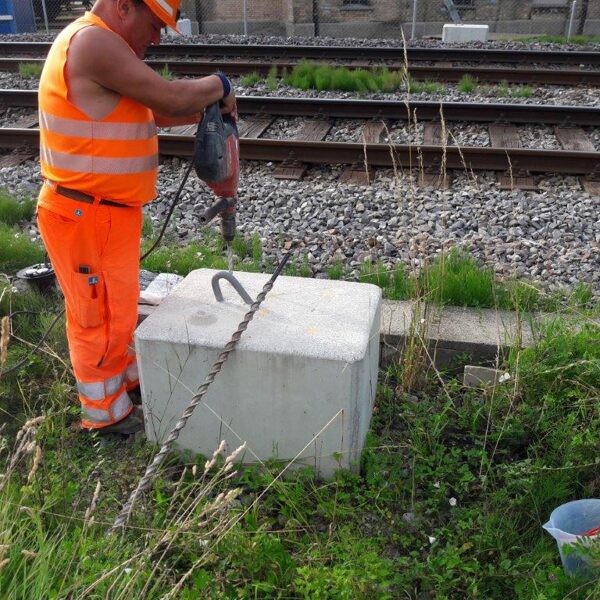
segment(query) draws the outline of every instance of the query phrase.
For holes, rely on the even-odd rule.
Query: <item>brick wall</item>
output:
[[[242,18],[243,10],[243,0],[208,0],[210,1],[201,3],[201,12],[204,19],[211,21],[238,21]],[[246,5],[247,16],[249,21],[284,21],[284,3],[280,0],[247,0]]]
[[[319,18],[321,23],[357,24],[386,24],[411,23],[413,0],[372,0],[367,4],[360,0],[353,3],[349,0],[315,0],[318,7]],[[534,6],[541,3],[556,2],[560,0],[496,0],[495,5],[489,0],[465,0],[472,3],[472,7],[458,6],[463,21],[484,22],[506,21],[510,22],[522,20],[552,19],[558,22],[568,17],[568,11],[560,8],[548,9]],[[282,25],[298,23],[313,23],[313,0],[246,0],[248,21],[280,22]],[[242,19],[243,0],[195,0],[202,20],[218,22],[238,22]],[[443,4],[443,0],[419,0],[417,22],[449,22],[450,18]],[[600,19],[600,0],[589,0],[588,19]],[[570,0],[566,0],[566,6],[570,5]],[[581,7],[581,1],[577,4]]]

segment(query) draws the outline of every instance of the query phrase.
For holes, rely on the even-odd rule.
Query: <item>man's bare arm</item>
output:
[[[187,116],[175,117],[170,117],[163,115],[154,112],[154,118],[155,122],[158,127],[173,127],[177,126],[194,124],[198,123],[201,119],[201,113],[195,113],[191,115]]]
[[[200,112],[207,106],[221,99],[223,95],[223,86],[218,76],[210,76],[198,79],[168,81],[160,76],[135,55],[125,41],[116,34],[97,27],[91,27],[83,30],[72,39],[69,55],[69,76],[77,78],[86,78],[107,89],[137,101],[164,117],[187,117]],[[231,93],[231,98],[227,98],[225,103],[231,110],[235,110],[235,97]]]

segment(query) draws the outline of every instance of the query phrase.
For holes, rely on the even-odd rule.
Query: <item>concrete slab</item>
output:
[[[500,370],[492,368],[472,365],[466,365],[464,369],[463,385],[466,387],[475,388],[487,388],[494,387],[507,378],[507,374]]]
[[[248,447],[243,462],[275,458],[287,461],[296,457],[296,465],[312,465],[320,476],[329,477],[339,467],[356,468],[369,425],[377,385],[381,302],[381,290],[376,286],[338,281],[280,277],[265,302],[180,436],[179,447],[209,455],[224,438],[232,450],[246,440]],[[216,302],[211,287],[211,278],[217,271],[202,269],[191,273],[137,329],[135,338],[148,440],[161,442],[167,436],[249,309],[225,281],[222,287],[224,302]],[[257,296],[269,276],[255,273],[235,273],[252,298]]]
[[[429,350],[437,367],[462,366],[465,362],[486,363],[495,362],[498,356],[502,356],[519,338],[523,346],[531,344],[533,340],[529,315],[520,316],[510,311],[499,311],[487,309],[478,310],[469,308],[429,305],[425,305],[413,302],[384,301],[382,310],[381,349],[382,363],[386,364],[399,358],[406,341],[411,334],[411,321],[413,329],[412,336],[417,331],[427,341]]]

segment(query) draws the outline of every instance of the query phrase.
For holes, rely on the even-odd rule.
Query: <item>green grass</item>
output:
[[[3,600],[45,600],[49,598],[139,598],[216,599],[284,598],[342,600],[392,600],[396,598],[582,600],[600,597],[600,579],[585,580],[564,576],[555,541],[540,528],[554,508],[571,499],[600,496],[597,443],[600,433],[600,328],[587,322],[557,319],[540,328],[535,346],[512,350],[504,366],[512,378],[492,391],[466,389],[448,374],[438,379],[426,365],[419,374],[418,386],[409,392],[403,388],[403,372],[410,367],[404,355],[381,372],[372,420],[357,472],[341,470],[329,481],[320,481],[308,467],[275,480],[280,468],[274,461],[264,466],[240,467],[231,479],[225,479],[223,458],[204,476],[204,457],[173,452],[149,494],[139,500],[125,535],[107,536],[106,531],[157,448],[142,442],[103,441],[71,431],[70,425],[77,417],[76,388],[65,366],[54,356],[35,357],[16,375],[0,378],[0,426],[5,423],[0,464],[0,585]],[[17,431],[26,419],[42,414],[46,417],[33,436],[34,446],[10,469]],[[22,308],[56,310],[60,301],[31,295],[11,298]],[[45,322],[32,321],[26,331],[21,320],[16,325],[27,340],[41,336]],[[49,345],[61,358],[67,358],[63,332],[58,332]],[[235,500],[217,510],[210,510],[218,494],[230,491]],[[23,355],[24,347],[12,341],[7,365]],[[392,277],[379,270],[368,276],[392,286]],[[251,252],[255,242],[237,242],[236,252]],[[41,463],[32,469],[38,446]]]
[[[436,304],[524,311],[555,311],[567,306],[578,309],[600,309],[597,302],[593,302],[593,294],[589,284],[579,284],[571,292],[566,289],[546,293],[534,285],[519,280],[497,281],[492,269],[483,266],[467,253],[458,249],[452,249],[449,253],[440,255],[422,269],[418,276],[409,273],[402,262],[391,268],[381,261],[375,262],[367,261],[361,265],[358,281],[381,286],[385,298],[392,300],[407,300],[419,298]],[[217,232],[208,232],[197,242],[184,247],[167,240],[149,257],[141,264],[143,268],[157,272],[172,272],[185,276],[192,270],[202,268],[223,269],[227,268],[223,242]],[[249,239],[237,234],[232,244],[234,255],[234,269],[239,271],[268,272],[274,270],[275,262],[264,258],[260,238],[256,235]],[[293,256],[285,269],[286,276],[313,277],[313,271],[305,255]],[[350,279],[349,269],[339,260],[325,269],[328,279]],[[150,240],[144,242],[143,249],[147,249],[150,244]]]
[[[168,64],[165,64],[158,72],[159,75],[164,79],[169,81],[173,79],[173,75],[171,71]]]
[[[510,87],[507,81],[502,81],[499,85],[492,89],[497,97],[505,97],[528,98],[533,95],[533,90],[528,86],[522,86]]]
[[[408,274],[405,266],[400,264],[392,270],[381,262],[366,262],[361,266],[359,280],[363,282],[377,285],[382,288],[384,297],[394,300],[407,300],[420,298],[436,304],[483,308],[496,308],[506,310],[533,311],[557,311],[566,306],[576,309],[592,308],[597,311],[600,307],[592,301],[593,295],[589,285],[581,283],[571,291],[565,289],[546,294],[537,287],[524,281],[512,280],[501,282],[497,280],[492,270],[481,265],[472,257],[466,253],[454,248],[448,254],[439,256],[431,263],[425,266],[418,275]],[[338,265],[335,270],[336,278],[345,278],[346,274],[342,265]]]
[[[476,79],[470,74],[465,74],[460,80],[457,85],[458,90],[463,93],[468,94],[472,93],[476,90],[478,83]]]
[[[36,203],[35,200],[30,200],[18,201],[6,193],[0,190],[0,222],[11,226],[15,225],[22,220],[30,220],[34,217]]]
[[[267,85],[268,89],[272,92],[276,90],[278,86],[279,81],[277,65],[273,65],[269,71],[267,79]]]
[[[184,276],[193,270],[201,268],[224,269],[228,267],[224,252],[224,245],[220,235],[209,230],[200,237],[199,241],[186,246],[181,246],[167,240],[141,263],[142,268],[157,272],[171,272]],[[234,268],[238,270],[253,271],[262,271],[262,251],[260,238],[256,235],[248,240],[237,233],[232,244],[234,255]],[[143,242],[143,252],[151,245],[152,240]]]
[[[596,35],[589,36],[587,35],[578,35],[572,36],[569,41],[566,36],[548,35],[541,35],[539,36],[533,36],[525,39],[524,42],[537,42],[546,43],[582,45],[593,44],[600,44],[600,36]]]
[[[528,86],[519,86],[514,89],[512,93],[513,97],[524,98],[529,98],[533,95],[533,90]]]
[[[40,244],[32,242],[26,235],[7,225],[0,223],[0,272],[11,273],[31,264],[42,262],[44,258],[44,250]]]
[[[418,93],[435,94],[443,94],[447,93],[447,87],[442,84],[438,82],[426,80],[427,81],[420,81],[414,80],[410,77],[408,87],[408,92],[418,94]]]
[[[248,87],[260,82],[264,78],[258,73],[255,72],[250,74],[241,76],[240,80],[241,86]]]
[[[371,70],[361,69],[349,69],[341,67],[333,67],[309,61],[302,61],[293,68],[292,72],[284,75],[284,84],[303,90],[314,89],[320,91],[331,90],[364,92],[390,92],[399,89],[403,84],[405,78],[403,72],[391,71],[385,67]]]
[[[22,77],[27,78],[34,78],[39,79],[43,68],[43,64],[31,63],[19,63],[19,73]]]

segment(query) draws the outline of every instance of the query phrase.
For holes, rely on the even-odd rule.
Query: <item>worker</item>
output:
[[[128,392],[140,385],[132,339],[137,320],[142,206],[155,198],[158,161],[157,127],[197,123],[205,107],[221,100],[223,112],[236,116],[236,100],[229,79],[221,73],[193,80],[165,80],[142,61],[148,48],[159,43],[162,27],[176,28],[180,0],[97,0],[91,10],[68,26],[56,37],[46,60],[39,86],[40,159],[43,183],[38,202],[38,226],[65,298],[67,330],[70,355],[82,410],[81,429],[129,435],[144,428],[141,408],[133,405]]]

